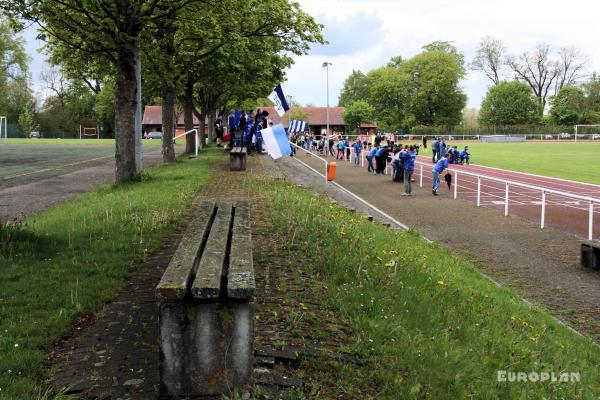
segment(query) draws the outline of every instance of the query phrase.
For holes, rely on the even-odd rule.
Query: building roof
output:
[[[327,107],[300,107],[299,110],[307,115],[307,121],[310,126],[323,126],[327,125]],[[329,125],[346,125],[342,117],[344,107],[329,107]],[[268,119],[272,119],[274,124],[282,123],[286,128],[288,124],[288,114],[284,115],[283,118],[279,117],[274,108],[275,107],[260,107],[261,109],[269,112]]]
[[[145,108],[142,121],[142,125],[162,125],[162,106],[145,106]],[[176,107],[175,112],[175,116],[177,120],[177,125],[184,126],[184,119],[183,110]],[[193,114],[193,125],[195,126],[199,125],[199,121],[197,117]]]
[[[327,107],[300,107],[299,110],[307,115],[307,123],[311,126],[327,126]],[[144,112],[142,123],[144,125],[162,125],[162,106],[146,106]],[[342,126],[347,125],[342,118],[342,114],[346,108],[343,107],[329,107],[329,126]],[[279,117],[274,107],[270,107],[260,107],[261,110],[266,110],[269,114],[268,118],[275,124],[282,124],[287,128],[289,115],[286,113],[283,117]],[[176,108],[177,125],[184,126],[184,119],[182,110]],[[360,128],[377,128],[377,125],[372,123],[361,123]],[[198,119],[194,114],[193,119],[194,127],[200,123]],[[225,121],[228,116],[224,116]]]

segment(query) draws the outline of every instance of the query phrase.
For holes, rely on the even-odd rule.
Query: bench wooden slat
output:
[[[224,265],[228,234],[232,211],[232,205],[229,203],[219,203],[218,210],[203,253],[198,264],[197,273],[191,288],[192,296],[199,299],[207,299],[219,297],[220,291],[222,272]]]
[[[250,205],[244,202],[236,205],[233,227],[233,231],[229,263],[228,283],[227,292],[228,297],[240,299],[248,299],[254,296],[256,290],[252,254],[252,245],[250,219]]]
[[[194,267],[196,264],[196,259],[204,238],[207,234],[207,230],[210,229],[210,222],[215,206],[213,202],[202,204],[196,216],[191,222],[160,281],[156,289],[157,297],[165,299],[182,299],[185,297],[190,281],[194,275]]]

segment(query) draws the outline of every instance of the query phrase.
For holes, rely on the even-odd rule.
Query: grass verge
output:
[[[142,174],[142,182],[100,188],[27,220],[22,226],[0,225],[0,335],[0,399],[31,399],[44,396],[44,390],[38,386],[44,374],[45,351],[70,329],[76,316],[96,311],[117,294],[134,265],[142,259],[147,251],[157,246],[162,238],[176,230],[182,223],[182,216],[199,188],[207,182],[210,175],[210,166],[221,152],[206,149],[202,157],[161,166]]]
[[[291,254],[300,251],[304,259],[293,268],[309,268],[308,274],[323,282],[326,292],[317,294],[323,303],[337,313],[352,328],[353,334],[341,350],[364,361],[366,365],[347,374],[319,360],[308,362],[306,378],[311,384],[299,398],[334,398],[331,388],[343,388],[343,397],[350,399],[451,399],[542,399],[597,399],[600,392],[600,352],[590,339],[579,336],[558,323],[540,308],[525,303],[509,289],[498,287],[478,273],[471,264],[458,258],[442,247],[424,242],[414,231],[396,232],[373,223],[295,185],[280,180],[256,178],[251,183],[264,199],[273,225],[272,234],[287,242]],[[560,375],[574,373],[580,376],[568,375],[570,382],[498,382],[498,371]]]

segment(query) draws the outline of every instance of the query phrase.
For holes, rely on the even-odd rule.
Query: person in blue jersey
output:
[[[444,170],[448,168],[448,153],[443,153],[440,159],[436,163],[432,171],[433,178],[432,189],[432,194],[437,196],[437,192],[439,188],[440,184],[440,176]]]
[[[469,164],[470,157],[470,153],[468,153],[468,146],[465,146],[463,150],[461,151],[459,155],[460,159],[460,163],[463,164],[466,160],[466,164]]]
[[[357,139],[353,145],[352,145],[354,152],[354,161],[355,165],[359,165],[360,163],[361,154],[362,150],[362,145],[361,141],[357,138]]]
[[[441,158],[441,155],[447,152],[447,147],[445,141],[443,137],[440,137],[439,143],[439,147],[438,160]]]
[[[262,148],[262,140],[263,142],[262,134],[261,130],[262,131],[265,119],[259,119],[257,123],[256,129],[255,132],[255,144],[258,155],[263,153]]]
[[[368,153],[366,157],[368,162],[368,172],[375,172],[375,168],[373,166],[373,161],[377,152],[379,148],[378,146],[373,146]]]
[[[416,155],[415,148],[414,146],[410,146],[407,151],[402,152],[401,157],[404,163],[404,193],[401,195],[412,195],[412,187],[411,183],[412,181],[412,177],[414,170]]]
[[[246,123],[244,131],[242,135],[242,146],[245,146],[247,150],[247,155],[251,155],[253,137],[254,131],[254,127],[252,123]]]

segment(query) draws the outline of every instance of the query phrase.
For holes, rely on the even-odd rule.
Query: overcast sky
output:
[[[326,76],[322,63],[329,60],[333,65],[329,67],[330,105],[336,105],[344,81],[353,69],[366,73],[371,69],[384,65],[392,56],[401,55],[405,60],[420,52],[422,46],[436,40],[452,41],[465,56],[465,61],[470,62],[481,38],[487,35],[495,37],[503,42],[508,53],[517,55],[533,48],[539,43],[547,43],[556,48],[573,45],[580,49],[590,59],[590,70],[600,71],[600,0],[504,0],[500,1],[478,0],[371,0],[367,1],[349,0],[298,0],[303,9],[325,25],[324,35],[329,42],[327,46],[315,46],[309,55],[294,58],[296,62],[287,72],[288,81],[284,85],[284,92],[303,104],[326,105]],[[468,107],[479,107],[490,82],[480,72],[469,72],[467,77],[461,84],[468,97]]]
[[[383,65],[393,56],[400,55],[406,59],[420,52],[422,46],[435,40],[452,41],[465,55],[465,61],[470,61],[481,38],[487,34],[503,41],[508,53],[517,55],[532,48],[539,43],[547,43],[556,48],[574,45],[589,57],[590,71],[600,71],[600,24],[598,20],[600,13],[600,0],[504,0],[500,1],[472,0],[298,0],[303,9],[325,25],[324,35],[330,44],[323,46],[314,46],[309,55],[295,57],[295,64],[287,72],[288,81],[283,84],[285,94],[304,104],[326,105],[326,75],[322,63],[327,60],[333,64],[329,69],[330,91],[330,105],[336,105],[343,82],[353,69],[365,72]],[[468,97],[468,107],[478,107],[490,83],[480,72],[469,72],[467,78],[461,83]],[[43,91],[39,76],[43,66],[43,56],[35,51],[43,44],[35,39],[35,30],[29,29],[24,34],[27,40],[27,51],[32,57],[31,72],[36,92]]]

